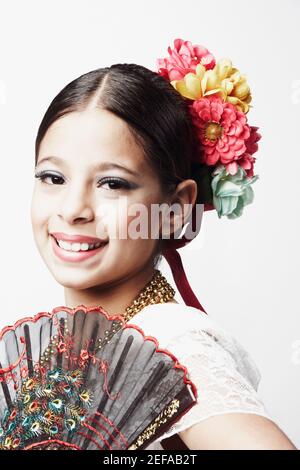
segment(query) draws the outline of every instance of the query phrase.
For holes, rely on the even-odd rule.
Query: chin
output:
[[[63,287],[70,289],[82,290],[86,289],[90,289],[101,285],[103,281],[103,276],[98,273],[93,275],[90,273],[84,272],[80,272],[80,270],[66,270],[65,273],[62,267],[59,271],[56,267],[56,269],[50,270],[55,280]]]

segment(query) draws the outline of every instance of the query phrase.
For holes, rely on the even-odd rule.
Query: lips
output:
[[[102,239],[89,236],[85,235],[74,234],[74,235],[62,233],[63,232],[53,232],[49,234],[51,235],[57,240],[62,240],[71,243],[82,243],[95,244],[101,242],[106,242],[109,240],[105,239]]]
[[[51,242],[53,251],[56,256],[61,260],[65,262],[80,262],[95,256],[105,249],[108,244],[108,240],[103,246],[103,244],[97,248],[91,249],[87,251],[68,251],[64,249],[59,246],[55,237],[54,234],[51,234]],[[79,242],[77,235],[77,240],[72,237],[68,236],[68,240],[65,241],[76,243],[95,243],[95,240],[101,241],[100,239],[96,239],[91,237],[81,236],[80,240],[86,239],[85,241]],[[87,239],[92,240],[92,242],[86,242]],[[63,240],[60,237],[59,240]]]

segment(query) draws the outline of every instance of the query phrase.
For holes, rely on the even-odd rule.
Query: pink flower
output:
[[[61,353],[66,352],[67,348],[66,347],[66,343],[62,341],[60,341],[57,346],[58,352]]]
[[[168,50],[170,57],[162,59],[157,58],[157,63],[158,73],[170,81],[183,79],[187,73],[195,73],[197,64],[201,63],[207,70],[212,69],[215,65],[215,58],[206,48],[200,45],[194,45],[194,47],[190,41],[185,41],[181,39],[174,39],[174,50],[169,45]]]
[[[80,354],[80,358],[82,361],[86,361],[89,357],[89,354],[87,350],[83,349],[82,349]]]
[[[229,174],[234,175],[238,172],[238,167],[242,167],[246,172],[247,177],[252,178],[254,175],[254,164],[256,160],[257,159],[253,157],[249,154],[245,153],[244,155],[237,160],[227,165],[225,165],[227,170]]]
[[[252,155],[258,150],[258,146],[257,142],[261,139],[261,134],[257,133],[258,127],[250,126],[250,134],[249,138],[245,141],[246,149],[246,153],[240,157],[237,161],[233,162],[226,166],[228,172],[233,175],[237,173],[238,166],[242,167],[246,172],[248,178],[252,178],[254,175],[254,164],[256,160]]]
[[[198,135],[203,149],[201,162],[211,166],[220,163],[231,169],[231,174],[236,169],[236,165],[230,165],[241,158],[247,151],[246,142],[250,135],[250,128],[247,122],[246,115],[242,112],[237,110],[235,106],[228,102],[223,101],[218,97],[214,96],[210,96],[196,100],[189,106],[196,129],[198,129]]]
[[[22,378],[27,378],[28,376],[28,367],[24,366],[23,365],[20,369],[20,374]]]

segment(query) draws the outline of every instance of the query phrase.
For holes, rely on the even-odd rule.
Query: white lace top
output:
[[[161,440],[171,436],[209,417],[229,412],[243,412],[259,414],[270,418],[264,405],[258,395],[257,389],[261,377],[258,368],[249,354],[239,342],[225,330],[219,326],[207,315],[196,308],[174,303],[159,304],[149,305],[131,319],[129,323],[138,325],[143,330],[145,334],[154,336],[159,341],[159,347],[169,350],[178,360],[181,364],[187,367],[190,380],[196,385],[198,393],[197,403],[158,439],[148,446],[147,449],[163,449],[160,443]]]

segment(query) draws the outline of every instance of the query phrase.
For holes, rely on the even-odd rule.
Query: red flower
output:
[[[229,165],[244,156],[247,150],[246,143],[250,136],[250,128],[247,122],[246,115],[242,112],[237,110],[235,106],[228,102],[222,101],[219,97],[213,96],[209,96],[194,101],[190,108],[193,120],[198,132],[199,139],[202,145],[203,150],[202,162],[210,166],[220,163],[229,168],[234,168]]]
[[[246,149],[246,153],[237,160],[225,166],[227,170],[232,175],[236,174],[238,166],[242,167],[246,172],[248,178],[252,178],[254,175],[254,165],[256,158],[252,156],[258,149],[258,145],[257,142],[261,139],[261,135],[257,132],[258,128],[254,126],[250,126],[250,136],[245,142]]]
[[[27,378],[28,374],[28,367],[24,366],[20,368],[20,374],[22,378]]]
[[[60,341],[57,346],[57,348],[60,354],[61,353],[66,352],[67,350],[65,342],[61,341]]]
[[[170,81],[183,79],[187,73],[195,73],[196,67],[200,62],[206,69],[206,70],[211,69],[215,66],[215,60],[213,55],[204,47],[200,45],[194,45],[189,41],[185,41],[181,39],[174,39],[174,50],[169,45],[168,49],[169,57],[162,59],[157,59],[157,63],[158,73]]]
[[[82,361],[86,361],[89,357],[89,354],[87,350],[83,349],[82,349],[80,353],[80,358]]]
[[[261,139],[261,134],[260,134],[256,131],[260,128],[254,126],[250,126],[250,134],[249,138],[245,141],[247,152],[251,155],[252,155],[258,150],[258,146],[257,142]]]

